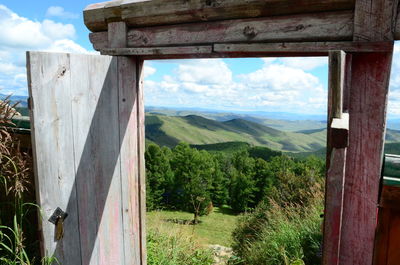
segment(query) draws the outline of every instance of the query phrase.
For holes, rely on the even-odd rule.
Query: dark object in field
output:
[[[186,225],[193,225],[202,223],[202,221],[198,220],[197,221],[195,224],[194,220],[185,219],[171,218],[169,219],[163,219],[163,221],[177,224]]]

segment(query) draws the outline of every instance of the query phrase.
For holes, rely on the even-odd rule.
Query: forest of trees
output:
[[[296,160],[288,156],[274,153],[266,160],[254,155],[250,155],[248,150],[244,149],[233,153],[211,152],[194,148],[185,143],[180,143],[174,148],[160,147],[155,144],[151,144],[147,147],[145,155],[147,180],[147,210],[170,209],[188,211],[196,214],[196,208],[200,209],[199,214],[205,214],[209,205],[218,206],[228,205],[236,212],[240,213],[256,207],[264,198],[274,198],[278,196],[290,202],[295,203],[306,200],[299,192],[299,185],[306,188],[321,180],[324,173],[324,162],[316,157],[310,157],[304,160]]]

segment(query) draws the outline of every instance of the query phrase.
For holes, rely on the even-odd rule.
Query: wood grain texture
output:
[[[213,47],[214,47],[213,51],[217,53],[257,53],[279,53],[277,52],[298,53],[302,52],[307,53],[318,52],[325,56],[328,55],[329,51],[341,50],[345,52],[387,52],[393,50],[393,42],[390,41],[386,42],[352,42],[342,41],[340,42],[295,42],[273,43],[236,44],[214,44]]]
[[[138,145],[138,99],[137,84],[138,80],[137,73],[138,63],[136,57],[118,57],[118,76],[119,82],[118,86],[119,96],[119,120],[121,149],[120,153],[121,161],[121,174],[122,184],[121,189],[122,193],[124,237],[125,243],[125,264],[141,264],[140,235],[141,231],[140,222],[140,191]]]
[[[323,263],[325,265],[330,265],[339,264],[339,261],[341,238],[342,218],[343,208],[344,184],[345,180],[345,171],[347,148],[341,148],[339,149],[333,148],[331,152],[331,157],[330,166],[327,171],[326,184],[326,193],[325,198],[326,202],[324,220]]]
[[[340,264],[371,264],[373,260],[373,250],[375,231],[377,221],[376,216],[381,169],[383,146],[385,130],[385,121],[388,87],[392,53],[375,53],[363,54],[352,54],[352,66],[351,87],[349,103],[350,126],[349,133],[349,146],[347,151],[344,201],[340,253]]]
[[[378,41],[393,40],[397,16],[398,0],[356,0],[354,23],[354,41]]]
[[[90,5],[84,9],[84,20],[87,27],[93,32],[107,30],[107,22],[112,21],[124,21],[130,27],[164,25],[165,24],[177,24],[193,22],[223,20],[241,18],[249,18],[303,13],[307,13],[328,11],[349,10],[354,9],[354,0],[297,0],[295,6],[291,0],[268,0],[264,1],[256,0],[248,0],[244,1],[234,0],[226,0],[222,1],[212,0],[172,0],[168,1],[156,0],[150,1],[115,1]]]
[[[127,27],[125,23],[123,22],[112,22],[108,24],[108,44],[110,48],[123,48],[127,46]]]
[[[166,47],[144,48],[116,48],[104,49],[100,50],[101,54],[105,55],[120,56],[142,56],[151,55],[149,56],[155,55],[153,56],[162,55],[160,56],[169,55],[188,55],[207,54],[211,54],[213,50],[211,45],[207,46],[190,46]]]
[[[32,112],[36,181],[38,192],[38,202],[45,214],[41,222],[43,240],[42,245],[42,253],[55,256],[61,264],[73,265],[144,264],[145,243],[144,228],[144,195],[141,186],[145,185],[143,167],[144,134],[140,126],[144,127],[144,116],[138,104],[139,82],[136,74],[141,74],[142,62],[138,62],[135,58],[82,55],[35,53],[28,53],[28,61],[30,94],[34,102]],[[54,243],[54,225],[47,221],[57,206],[70,214],[65,221],[65,234],[62,240]],[[142,95],[139,102],[143,106]]]
[[[77,184],[79,216],[83,264],[124,264],[122,209],[121,186],[121,177],[119,167],[119,155],[120,151],[119,132],[118,91],[115,87],[118,85],[117,60],[110,57],[99,56],[75,55],[71,54],[71,95],[72,99],[75,159],[76,169],[75,180]]]
[[[78,221],[78,213],[76,195],[76,184],[73,177],[75,174],[72,121],[72,111],[70,103],[64,104],[71,101],[70,92],[70,84],[71,74],[69,56],[65,54],[55,54],[35,52],[27,52],[28,79],[29,93],[33,102],[30,114],[31,118],[33,150],[35,174],[35,181],[37,196],[37,202],[41,209],[42,216],[39,216],[39,222],[41,238],[41,250],[44,255],[55,255],[62,264],[69,265],[81,264],[80,241],[80,235]],[[55,242],[55,226],[48,220],[58,206],[69,214],[64,223],[65,234],[62,240]]]
[[[282,42],[291,41],[295,42],[304,41],[340,41],[351,40],[353,35],[353,14],[350,10],[341,12],[333,12],[262,18],[220,21],[182,24],[176,25],[151,27],[130,29],[127,36],[128,42],[128,47],[150,47],[183,45],[200,45],[214,43],[224,43],[243,42],[247,43],[264,42]],[[96,50],[101,49],[108,48],[108,37],[107,32],[90,33],[90,39]]]

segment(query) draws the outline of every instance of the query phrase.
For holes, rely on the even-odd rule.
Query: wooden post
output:
[[[392,56],[392,52],[374,52],[372,53],[356,53],[352,54],[351,79],[345,83],[350,83],[349,99],[348,103],[350,117],[349,132],[349,146],[347,151],[343,211],[343,219],[341,235],[340,258],[340,264],[372,264],[375,233],[377,221],[377,211],[378,197],[386,123],[385,124],[388,89]],[[355,5],[354,26],[354,41],[393,41],[398,4],[398,0],[357,0]]]
[[[348,114],[343,112],[344,92],[346,68],[346,54],[342,51],[334,51],[329,53],[329,75],[328,108],[327,153],[327,166],[326,183],[325,206],[324,226],[323,257],[323,265],[330,265],[338,264],[339,260],[340,238],[340,234],[342,223],[343,197],[344,189],[345,164],[347,151]]]
[[[144,115],[143,92],[143,60],[135,56],[115,56],[118,60],[118,72],[119,110],[120,134],[121,148],[120,152],[121,162],[121,184],[124,245],[125,265],[138,264],[146,265],[145,222],[146,206],[145,199],[144,140]],[[127,28],[125,22],[113,22],[108,24],[108,43],[111,48],[125,48],[127,44]]]
[[[385,118],[392,53],[357,53],[352,55],[352,69],[349,108],[350,121],[349,128],[349,146],[347,151],[344,196],[343,209],[343,219],[341,233],[340,258],[340,264],[372,264],[375,231],[377,219],[376,214],[377,210],[378,196],[384,138],[385,134]]]

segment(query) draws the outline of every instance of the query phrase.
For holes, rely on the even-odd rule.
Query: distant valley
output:
[[[163,146],[173,147],[181,141],[194,145],[205,145],[229,142],[243,142],[255,146],[261,146],[280,151],[289,152],[321,152],[324,148],[326,144],[326,129],[322,128],[296,131],[298,132],[283,131],[267,126],[263,124],[239,118],[223,121],[212,120],[198,115],[176,116],[146,113],[146,138],[148,142],[153,142]],[[400,131],[387,129],[386,143],[395,143],[400,142]]]
[[[326,118],[322,115],[307,115],[284,113],[250,112],[234,112],[197,109],[182,109],[146,107],[146,143],[152,142],[162,146],[172,147],[182,141],[186,142],[201,149],[213,150],[224,149],[228,150],[240,146],[257,146],[269,148],[273,150],[294,153],[300,156],[306,156],[312,153],[322,157],[325,153],[326,137]],[[400,130],[393,130],[400,127],[400,119],[388,120],[388,128],[386,136],[386,148],[388,153],[399,153],[400,147]],[[19,127],[29,128],[29,118],[24,118],[17,122]],[[23,116],[28,115],[25,101],[19,109]],[[23,101],[25,97],[13,97],[17,101]]]

